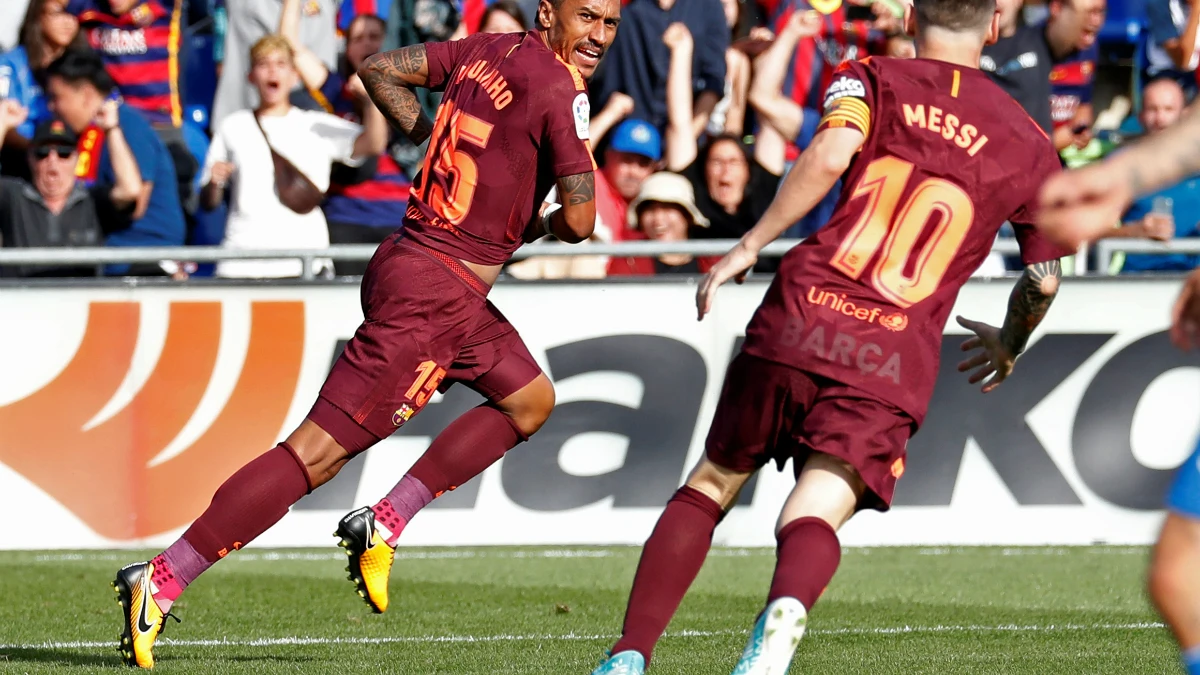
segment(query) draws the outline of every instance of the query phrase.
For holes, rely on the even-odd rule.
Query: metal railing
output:
[[[10,248],[0,249],[0,266],[18,265],[29,266],[99,266],[111,264],[157,263],[161,261],[215,262],[225,260],[259,260],[298,259],[303,262],[302,279],[311,280],[315,278],[316,261],[327,259],[347,261],[365,261],[371,259],[377,245],[333,245],[324,249],[267,249],[243,250],[218,247],[190,247]],[[514,260],[543,256],[563,257],[578,256],[605,256],[638,257],[672,254],[687,254],[699,256],[713,256],[726,254],[738,240],[722,239],[673,242],[643,241],[573,245],[549,242],[541,242],[523,246],[513,256]],[[772,242],[759,254],[764,258],[781,257],[802,240],[789,239]],[[991,250],[1006,255],[1014,255],[1020,252],[1014,239],[998,239]],[[1086,251],[1076,256],[1075,275],[1086,272]],[[1191,249],[1200,252],[1200,240],[1196,240]]]
[[[1112,274],[1111,266],[1113,257],[1117,253],[1184,254],[1200,255],[1200,238],[1181,238],[1163,242],[1139,239],[1125,239],[1115,238],[1102,240],[1094,244],[1097,254],[1097,264],[1100,272],[1106,274]]]

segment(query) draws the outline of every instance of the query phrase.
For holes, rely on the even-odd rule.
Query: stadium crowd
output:
[[[220,245],[229,248],[324,248],[331,243],[377,243],[400,225],[411,180],[422,164],[423,150],[389,128],[354,74],[371,53],[414,43],[457,39],[474,32],[515,32],[530,29],[534,0],[73,0],[5,0],[0,15],[0,146],[0,241],[4,247]],[[848,0],[828,15],[812,18],[807,0],[625,0],[619,33],[591,83],[590,138],[598,162],[596,242],[738,238],[759,219],[797,155],[811,142],[825,97],[838,95],[838,65],[875,54],[909,59],[916,54],[901,22],[905,0]],[[1199,13],[1188,0],[1001,0],[1002,40],[987,49],[980,65],[1041,125],[1070,167],[1095,160],[1118,149],[1123,138],[1159,132],[1175,123],[1196,91]],[[515,279],[575,278],[705,272],[712,261],[678,254],[647,258],[536,256],[508,266]],[[1162,241],[1199,235],[1200,195],[1193,179],[1137,202],[1110,235]],[[149,265],[110,265],[102,271],[111,275],[298,277],[300,261],[227,261],[215,266],[189,263],[183,247],[178,260]],[[1115,257],[1114,272],[1192,269],[1200,256],[1162,253]],[[824,225],[841,185],[784,236],[804,237]],[[0,276],[95,275],[96,268],[8,267]],[[1092,107],[1098,72],[1117,82],[1111,107],[1099,113]],[[321,274],[361,274],[366,263],[320,261]],[[997,274],[1016,265],[994,253],[978,274]],[[1114,55],[1134,61],[1133,77],[1123,77]],[[430,93],[421,102],[432,117],[439,96]]]

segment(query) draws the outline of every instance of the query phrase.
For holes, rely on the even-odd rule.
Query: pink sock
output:
[[[381,534],[385,534],[388,545],[394,547],[403,529],[416,513],[430,503],[434,497],[427,487],[418,479],[406,474],[385,498],[372,507],[378,525],[382,525]]]

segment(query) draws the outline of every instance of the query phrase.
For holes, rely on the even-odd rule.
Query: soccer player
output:
[[[1055,176],[1042,189],[1042,210],[1038,219],[1040,228],[1050,237],[1064,245],[1074,246],[1100,238],[1109,232],[1134,200],[1200,172],[1200,116],[1193,111],[1174,127],[1132,145],[1102,162]],[[1200,675],[1200,446],[1181,466],[1167,497],[1168,513],[1154,550],[1149,575],[1149,590],[1156,607],[1176,635],[1188,675]],[[1200,322],[1200,269],[1189,275],[1173,309],[1170,333],[1173,344],[1186,351],[1196,346]]]
[[[1011,295],[1001,328],[958,317],[958,324],[976,334],[962,344],[971,355],[958,366],[987,393],[1005,381],[1057,292],[1063,251],[1038,235],[1033,212],[1041,183],[1060,168],[1049,138],[1014,101],[977,68],[983,46],[999,33],[995,0],[920,0],[906,14],[906,30],[916,38],[918,60],[875,58],[843,65],[829,88],[819,129],[762,219],[703,280],[696,295],[699,319],[710,312],[718,287],[750,270],[760,250],[813,208],[843,173],[845,187],[830,223],[788,253],[747,329],[743,351],[731,362],[706,444],[706,454],[667,506],[645,546],[634,581],[620,639],[594,675],[640,675],[653,648],[702,565],[715,527],[752,474],[774,459],[782,467],[791,458],[797,480],[777,522],[778,559],[764,612],[760,613],[735,673],[742,675],[783,675],[805,629],[808,613],[832,579],[841,558],[837,530],[860,509],[887,510],[904,467],[907,442],[922,422],[936,379],[944,326],[960,288],[989,252],[993,239],[1005,219],[1013,223],[1026,267]]]
[[[554,405],[554,390],[510,323],[486,298],[503,265],[522,242],[550,233],[571,244],[589,238],[595,223],[593,161],[588,141],[589,120],[585,77],[591,75],[617,31],[619,0],[540,0],[535,31],[515,34],[482,34],[459,41],[416,45],[370,57],[358,71],[375,105],[416,144],[430,141],[424,167],[409,199],[402,228],[380,245],[361,283],[364,320],[331,371],[306,419],[286,440],[237,471],[216,492],[208,509],[162,555],[121,568],[114,583],[124,614],[120,651],[126,664],[153,667],[152,648],[172,604],[195,578],[223,557],[249,543],[279,520],[296,500],[331,479],[348,460],[390,435],[423,407],[436,391],[462,381],[489,399],[447,426],[391,493],[375,507],[355,511],[340,522],[337,532],[350,551],[357,584],[373,609],[384,611],[393,549],[405,523],[431,499],[468,481],[542,426]],[[425,116],[413,90],[419,86],[446,92],[434,123]],[[539,215],[537,207],[554,185],[564,206]]]

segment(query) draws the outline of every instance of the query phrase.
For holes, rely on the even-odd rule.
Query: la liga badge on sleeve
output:
[[[590,113],[590,104],[586,93],[580,93],[574,100],[572,105],[577,137],[582,140],[589,140]]]

